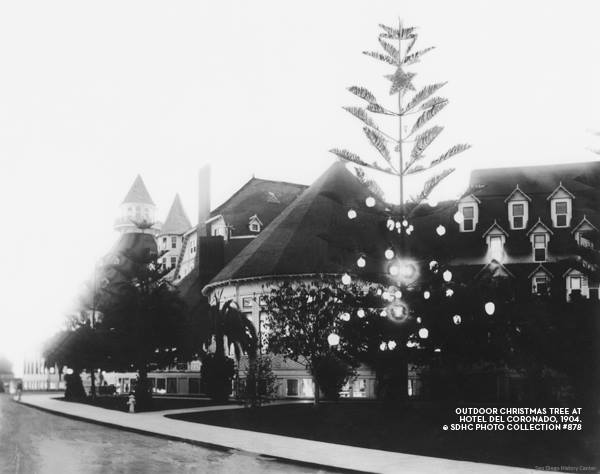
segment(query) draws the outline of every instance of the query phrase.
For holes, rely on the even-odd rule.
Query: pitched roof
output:
[[[184,210],[179,194],[176,194],[166,219],[158,235],[174,234],[181,235],[191,228],[191,223]]]
[[[300,196],[295,200],[211,280],[204,290],[227,283],[233,280],[279,276],[327,274],[338,274],[355,267],[357,252],[362,249],[370,250],[380,240],[376,236],[381,224],[381,214],[370,213],[366,210],[365,199],[372,194],[342,163],[336,162]],[[347,212],[350,207],[359,209],[360,221],[348,219]],[[380,242],[382,246],[379,253],[383,256],[384,242]]]
[[[249,235],[249,220],[253,215],[258,215],[262,223],[266,226],[306,189],[305,185],[261,179],[253,177],[223,203],[211,211],[210,219],[222,214],[224,220],[231,230],[231,236]]]
[[[124,199],[122,203],[137,203],[148,204],[155,205],[142,179],[141,175],[138,174],[131,187]]]

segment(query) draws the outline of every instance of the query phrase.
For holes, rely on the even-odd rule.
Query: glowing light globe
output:
[[[436,229],[436,233],[440,236],[441,236],[445,235],[446,231],[445,227],[444,226],[440,224]]]
[[[393,219],[389,218],[388,218],[386,222],[386,226],[391,232],[395,227],[395,223]]]
[[[336,333],[331,333],[327,338],[328,344],[331,346],[335,346],[339,344],[340,339],[339,335],[335,334]]]
[[[429,266],[430,270],[432,270],[438,266],[438,262],[434,260],[433,260],[429,262]]]
[[[436,200],[432,199],[431,199],[427,201],[429,202],[428,203],[430,207],[435,207],[439,204],[438,203]]]
[[[389,260],[393,259],[395,254],[394,251],[391,249],[386,249],[384,254],[386,259]]]
[[[385,351],[387,348],[387,346],[385,342],[382,342],[379,347],[380,351]]]
[[[398,302],[389,307],[389,310],[393,319],[398,322],[401,322],[407,319],[409,312],[408,308],[403,302]]]
[[[452,272],[449,270],[445,270],[442,275],[445,282],[447,282],[451,281],[452,277]]]
[[[484,307],[485,311],[488,315],[493,315],[495,311],[495,304],[492,302],[487,302]]]
[[[387,312],[386,310],[382,310],[380,313],[380,316],[383,317],[387,317]]]
[[[427,339],[429,335],[429,332],[427,328],[421,328],[418,333],[419,337],[422,339]]]
[[[365,316],[365,311],[361,308],[357,310],[357,316],[360,318],[364,318]]]
[[[358,258],[356,263],[358,267],[363,268],[366,266],[366,259],[362,256]]]
[[[342,277],[341,280],[344,285],[348,285],[350,284],[352,280],[349,274],[345,273]]]
[[[422,322],[422,318],[421,317],[417,317],[416,319],[417,323],[421,324],[420,323]]]
[[[404,227],[408,227],[408,225],[409,225],[407,220],[405,218],[402,222],[402,226]]]
[[[398,266],[394,265],[392,265],[389,267],[389,271],[390,275],[395,276],[397,276],[399,272],[399,270]]]
[[[354,209],[350,209],[347,214],[349,219],[355,219],[357,217],[357,213]]]
[[[365,199],[365,203],[367,207],[374,207],[376,203],[376,201],[374,197],[370,196]]]
[[[395,341],[394,340],[389,340],[387,346],[388,344],[388,348],[391,350],[395,349],[397,345]]]
[[[453,321],[455,325],[457,325],[461,324],[462,319],[460,315],[457,314],[453,316]]]
[[[436,348],[435,350],[434,348],[434,352],[438,353],[442,351],[441,350],[440,348]]]
[[[448,297],[452,297],[454,293],[455,292],[451,289],[447,289],[445,293],[446,296]]]
[[[350,320],[350,314],[346,312],[342,313],[341,312],[340,318],[342,321],[346,321],[346,322]]]
[[[394,294],[396,298],[400,299],[401,297],[402,299],[402,292],[400,290],[396,290]]]
[[[426,300],[430,298],[431,294],[429,291],[424,291],[423,296],[425,300],[426,298]]]
[[[456,223],[461,224],[464,222],[464,216],[462,212],[458,211],[454,214],[453,218]]]

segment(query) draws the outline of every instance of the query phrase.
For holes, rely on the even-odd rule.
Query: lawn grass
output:
[[[158,411],[176,409],[182,409],[220,405],[227,404],[221,402],[217,403],[209,399],[201,399],[185,398],[153,397],[153,408],[145,411]],[[79,403],[83,403],[103,408],[119,411],[127,412],[129,408],[127,404],[128,399],[128,395],[120,395],[118,396],[98,396],[94,398],[89,397],[79,400],[73,400]]]
[[[462,460],[533,468],[537,466],[600,466],[600,429],[592,416],[584,416],[583,432],[553,431],[444,431],[441,426],[459,422],[452,406],[446,407],[430,403],[411,403],[404,408],[384,405],[378,402],[343,402],[325,403],[317,407],[307,404],[267,406],[261,408],[169,415],[170,418],[207,424],[368,448]]]

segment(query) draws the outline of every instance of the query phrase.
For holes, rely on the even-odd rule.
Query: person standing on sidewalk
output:
[[[16,388],[17,397],[17,401],[21,401],[21,398],[23,387],[22,381],[18,381]]]

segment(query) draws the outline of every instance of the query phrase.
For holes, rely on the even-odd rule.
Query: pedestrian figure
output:
[[[128,399],[127,405],[129,405],[129,413],[135,413],[135,404],[136,402],[134,394],[130,394],[129,398]]]
[[[16,390],[17,394],[17,400],[21,402],[21,398],[23,387],[22,381],[19,381],[17,384]]]

